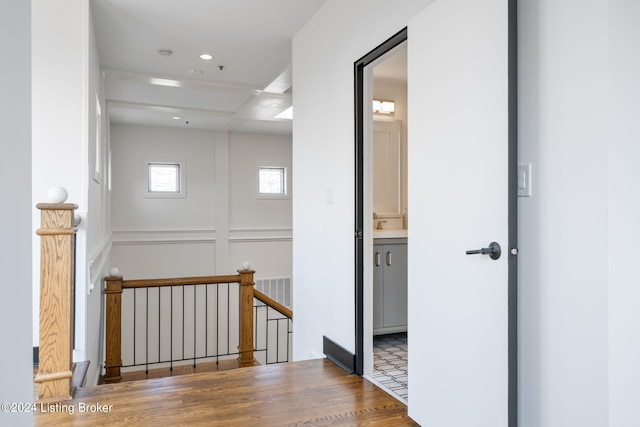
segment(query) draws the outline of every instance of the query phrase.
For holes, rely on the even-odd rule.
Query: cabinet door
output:
[[[407,244],[399,244],[397,245],[385,245],[383,249],[384,279],[383,295],[384,303],[384,327],[402,326],[407,325]]]
[[[373,328],[375,329],[384,327],[383,318],[383,284],[384,276],[383,272],[384,268],[384,245],[374,245],[373,248],[373,321]]]

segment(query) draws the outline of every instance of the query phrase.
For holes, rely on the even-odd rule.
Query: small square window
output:
[[[259,169],[259,194],[267,196],[284,196],[287,194],[286,189],[286,168],[282,167],[261,167]]]
[[[148,191],[151,193],[181,193],[180,170],[180,164],[149,163],[148,166],[149,175],[148,184]]]
[[[142,161],[142,169],[140,190],[143,198],[186,198],[186,161],[182,160],[155,158],[147,158]]]

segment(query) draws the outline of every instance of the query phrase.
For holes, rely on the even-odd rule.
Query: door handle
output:
[[[391,266],[392,258],[391,259],[392,254],[391,256],[391,251],[388,251],[387,254],[386,259],[387,257],[387,266]]]
[[[381,264],[381,256],[380,252],[376,252],[376,266],[380,266]]]
[[[484,255],[489,255],[491,259],[496,260],[500,258],[501,254],[501,249],[500,245],[496,242],[491,242],[488,248],[483,248],[475,250],[470,250],[466,251],[467,255],[479,254]]]

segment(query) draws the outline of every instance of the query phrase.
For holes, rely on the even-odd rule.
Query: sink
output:
[[[385,238],[407,238],[407,234],[408,234],[406,229],[384,229],[382,230],[374,230],[373,239]]]

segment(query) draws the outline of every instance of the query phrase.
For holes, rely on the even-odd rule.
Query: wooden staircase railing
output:
[[[108,383],[122,381],[122,370],[123,366],[122,355],[122,292],[127,289],[158,288],[196,285],[233,284],[238,283],[239,317],[238,321],[239,329],[237,359],[238,367],[245,367],[257,364],[254,354],[255,349],[254,338],[254,297],[292,320],[292,311],[254,288],[254,272],[245,264],[243,270],[239,270],[237,275],[193,277],[165,279],[123,280],[122,275],[113,275],[105,278],[106,313],[105,330],[105,348],[106,352],[104,382]],[[195,349],[194,351],[194,367],[195,365]],[[173,299],[173,289],[171,295]]]
[[[72,380],[73,372],[73,326],[72,322],[74,274],[74,235],[76,231],[74,224],[74,210],[78,208],[75,204],[61,203],[43,203],[36,205],[41,211],[41,228],[36,231],[41,238],[40,313],[39,350],[38,372],[34,380],[38,385],[38,401],[50,403],[70,400],[73,396]]]
[[[254,320],[253,313],[254,276],[255,270],[245,269],[247,270],[239,270],[241,278],[240,283],[239,307],[240,319],[239,323],[240,337],[239,355],[238,360],[240,367],[252,366],[255,362],[253,353],[254,347],[254,341],[253,326]]]
[[[293,314],[292,310],[281,304],[260,291],[254,288],[254,297],[265,304],[269,306],[288,318],[292,320],[293,318]]]

